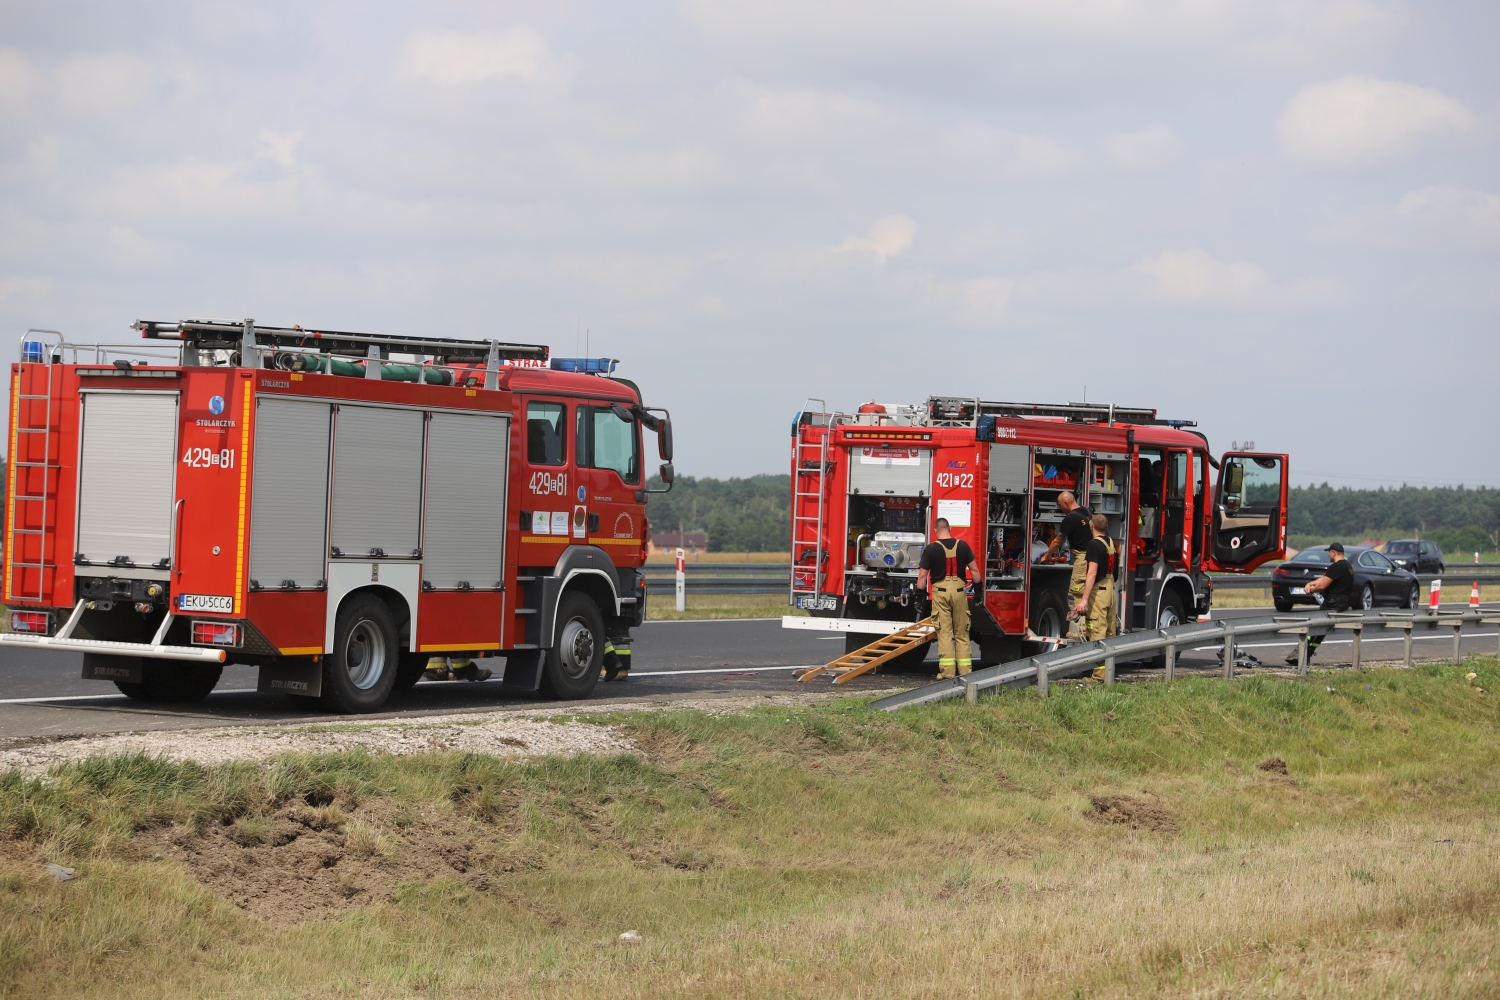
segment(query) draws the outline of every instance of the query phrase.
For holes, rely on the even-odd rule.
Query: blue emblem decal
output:
[[[223,396],[215,395],[211,397],[208,405],[211,413],[215,415],[219,415],[224,411],[225,403]]]
[[[586,486],[580,485],[577,490],[577,496],[578,502],[583,503],[586,499]]]

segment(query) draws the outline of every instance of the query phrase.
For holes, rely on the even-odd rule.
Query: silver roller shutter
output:
[[[419,544],[423,449],[423,412],[415,410],[340,404],[335,422],[334,470],[331,543],[344,557],[369,558],[377,548],[388,558],[414,558]]]
[[[327,498],[331,406],[325,403],[260,396],[257,404],[250,556],[250,579],[262,588],[275,589],[289,586],[314,587],[325,577]]]
[[[120,392],[83,392],[79,484],[78,552],[92,565],[105,565],[122,556],[137,567],[166,566],[171,554],[171,530],[177,454],[178,400],[177,393]]]
[[[863,494],[904,496],[931,495],[931,449],[881,446],[850,446],[849,490]]]
[[[425,512],[423,581],[441,589],[454,589],[465,583],[475,589],[492,589],[502,581],[508,459],[508,421],[503,415],[432,413],[428,428],[427,490]]]

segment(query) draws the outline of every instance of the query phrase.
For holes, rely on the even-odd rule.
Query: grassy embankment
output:
[[[1493,849],[1500,798],[1500,726],[1495,699],[1462,680],[1471,668],[1486,689],[1500,684],[1500,662],[1473,659],[1465,666],[1316,674],[1303,681],[1260,678],[1060,689],[1047,701],[1028,691],[888,715],[866,712],[857,701],[727,716],[677,711],[600,718],[629,728],[643,754],[516,763],[462,755],[287,757],[267,768],[175,766],[141,759],[96,760],[62,770],[45,782],[0,778],[0,994],[8,997],[397,996],[659,997],[1248,996],[1294,995],[1479,997],[1500,994],[1500,857]],[[293,901],[328,899],[321,918],[291,923],[289,909],[248,897],[246,913],[221,897],[264,882],[294,849],[306,865],[285,864]],[[62,884],[42,874],[44,860],[76,866],[79,877]],[[1256,764],[1283,757],[1289,776]]]

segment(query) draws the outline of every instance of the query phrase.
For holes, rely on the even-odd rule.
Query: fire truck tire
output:
[[[401,654],[392,691],[397,692],[408,690],[412,687],[424,676],[427,665],[431,658],[430,654],[403,652]]]
[[[395,683],[399,661],[399,641],[395,620],[386,604],[377,597],[367,593],[356,595],[342,607],[336,620],[333,654],[325,658],[321,702],[325,709],[351,714],[375,711],[386,701]]]
[[[222,674],[223,666],[160,660],[144,660],[143,665],[143,679],[141,683],[116,682],[117,689],[132,699],[162,702],[185,703],[201,701],[215,688]]]
[[[1034,634],[1042,638],[1060,638],[1067,634],[1069,624],[1067,620],[1068,609],[1064,600],[1055,593],[1047,591],[1038,595],[1036,606],[1036,619],[1031,627]]]
[[[602,666],[605,637],[603,618],[596,604],[585,594],[576,591],[564,595],[558,605],[554,646],[547,653],[541,676],[541,690],[547,696],[561,700],[573,700],[587,698],[597,683]]]

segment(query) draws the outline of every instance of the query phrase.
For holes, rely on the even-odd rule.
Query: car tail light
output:
[[[194,621],[192,625],[192,644],[237,647],[241,645],[241,625],[207,621]]]
[[[50,630],[51,615],[46,612],[22,611],[13,611],[10,615],[10,627],[12,632],[19,632],[38,634],[47,634]]]

